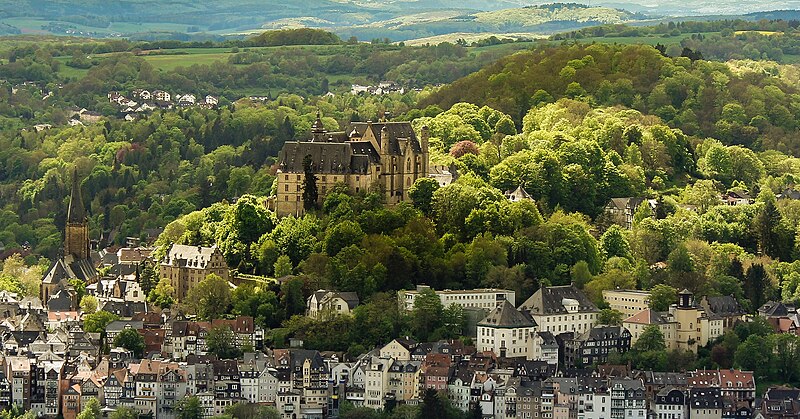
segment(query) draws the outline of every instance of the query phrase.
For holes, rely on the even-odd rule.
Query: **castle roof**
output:
[[[211,247],[193,246],[177,244],[173,244],[162,264],[171,265],[176,264],[181,267],[188,267],[205,269],[217,249],[216,246]]]

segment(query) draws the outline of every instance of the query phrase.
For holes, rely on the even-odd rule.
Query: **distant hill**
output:
[[[492,34],[515,33],[547,34],[603,24],[613,24],[639,22],[650,19],[648,15],[604,7],[593,7],[572,3],[555,3],[543,5],[504,9],[492,11],[474,12],[462,10],[452,10],[420,13],[397,17],[389,20],[376,22],[344,30],[357,36],[361,33],[372,31],[389,30],[402,35],[404,39],[417,38],[435,38],[450,34]]]
[[[777,3],[760,0],[730,0],[686,2],[682,0],[663,0],[652,6],[652,1],[624,0],[609,1],[585,0],[592,6],[570,3],[552,3],[536,0],[226,0],[195,2],[172,0],[0,0],[0,34],[47,34],[101,37],[136,36],[152,39],[176,37],[183,40],[205,40],[212,36],[247,34],[269,29],[305,27],[321,28],[333,31],[344,39],[355,36],[362,40],[385,38],[395,41],[432,37],[456,33],[521,33],[548,34],[601,24],[641,22],[653,16],[722,15],[736,15],[747,12],[759,13],[770,8],[800,6],[800,0],[787,0]],[[792,12],[771,12],[762,14],[764,18],[785,17]]]

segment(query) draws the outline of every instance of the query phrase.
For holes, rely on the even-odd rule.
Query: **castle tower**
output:
[[[321,120],[321,113],[317,110],[316,119],[311,128],[312,137],[312,141],[319,142],[324,141],[326,132],[322,121]]]
[[[81,195],[78,179],[77,168],[75,168],[73,175],[71,193],[65,229],[64,252],[64,256],[72,255],[76,259],[80,260],[89,258],[89,247],[88,222]]]

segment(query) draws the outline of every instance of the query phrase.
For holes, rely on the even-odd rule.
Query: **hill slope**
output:
[[[424,100],[421,106],[435,104],[445,109],[461,101],[492,107],[509,114],[520,123],[530,108],[542,103],[565,97],[611,106],[620,105],[658,116],[672,127],[681,129],[690,135],[715,137],[727,143],[743,145],[757,149],[776,149],[800,154],[800,146],[794,138],[800,131],[800,98],[798,94],[796,75],[788,71],[768,72],[759,65],[751,66],[734,63],[720,63],[681,57],[674,58],[664,57],[652,46],[595,44],[566,47],[544,47],[531,51],[521,52],[505,58],[440,90]]]

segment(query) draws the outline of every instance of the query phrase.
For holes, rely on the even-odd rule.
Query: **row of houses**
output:
[[[159,109],[171,109],[174,107],[188,107],[197,106],[208,109],[217,108],[219,101],[217,97],[210,95],[203,97],[191,93],[181,94],[174,94],[161,90],[150,91],[145,89],[136,89],[131,92],[130,98],[117,91],[109,92],[108,95],[109,102],[117,106],[121,114],[125,115],[126,119],[135,118],[136,115],[150,112]]]

